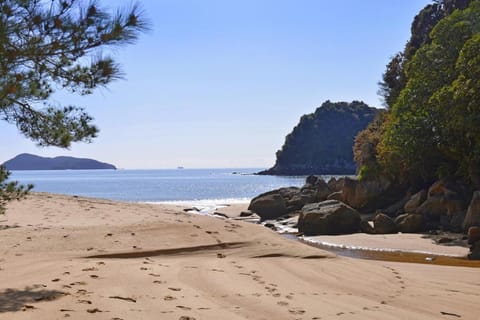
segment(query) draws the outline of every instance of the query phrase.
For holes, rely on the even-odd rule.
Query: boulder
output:
[[[374,221],[374,232],[377,234],[387,234],[396,233],[397,231],[397,227],[395,223],[388,215],[381,213],[380,213],[375,216]]]
[[[480,227],[470,227],[468,230],[468,244],[473,244],[478,241],[480,241]]]
[[[239,216],[242,217],[249,217],[253,215],[254,213],[250,211],[242,211]]]
[[[404,233],[413,233],[420,232],[424,230],[424,225],[425,225],[423,216],[418,214],[407,213],[399,216],[395,219],[395,223],[397,226],[398,231]]]
[[[426,200],[427,196],[427,191],[425,190],[421,190],[410,197],[410,198],[404,206],[404,212],[409,213],[414,213],[421,204]]]
[[[307,176],[306,183],[301,189],[302,193],[304,192],[308,192],[308,193],[313,195],[313,200],[315,200],[310,202],[318,202],[326,200],[328,195],[332,192],[330,188],[323,178],[319,176],[314,176],[312,175],[308,177]]]
[[[308,189],[304,189],[294,194],[291,197],[286,199],[286,203],[287,209],[288,212],[299,210],[306,204],[315,202],[316,196],[315,191]]]
[[[480,227],[480,191],[475,191],[473,195],[472,199],[470,203],[464,220],[462,224],[462,226],[464,230],[469,230],[470,227],[476,226]]]
[[[314,235],[332,235],[353,233],[358,231],[361,219],[358,211],[341,202],[334,200],[328,200],[318,203],[308,204],[303,207],[298,219],[298,230],[307,236]]]
[[[451,230],[455,230],[460,228],[459,222],[465,214],[467,201],[466,200],[469,194],[468,189],[462,184],[454,181],[446,180],[439,180],[430,187],[427,194],[427,199],[416,209],[415,213],[422,214],[429,224],[433,221],[439,221],[444,229]]]
[[[248,210],[253,212],[260,216],[261,220],[274,219],[287,213],[288,212],[284,198],[278,193],[268,193],[255,197],[250,203]]]
[[[384,205],[387,205],[393,201],[385,202],[386,198],[382,196],[387,192],[392,185],[389,179],[382,177],[372,180],[358,180],[346,177],[345,177],[342,191],[343,193],[343,201],[350,206],[360,210],[367,208],[372,205],[378,208]]]
[[[447,229],[452,230],[450,231],[460,233],[464,230],[463,226],[463,222],[465,221],[465,214],[461,212],[450,217],[449,222],[448,220],[448,225]]]
[[[337,192],[342,190],[343,188],[345,178],[344,177],[337,179],[335,177],[331,177],[327,184],[332,192]]]
[[[343,192],[341,191],[336,191],[338,192],[334,192],[329,195],[328,194],[327,200],[333,200],[342,201],[343,199]]]
[[[472,245],[470,249],[470,253],[468,255],[468,259],[473,260],[480,260],[480,240],[478,241],[477,241]]]
[[[431,197],[433,198],[429,198],[424,202],[416,209],[414,213],[420,214],[426,216],[424,217],[428,219],[439,220],[441,215],[445,215],[447,214],[447,210],[443,199],[439,197]]]
[[[387,207],[381,210],[381,212],[391,217],[394,217],[404,213],[404,207],[408,200],[409,202],[410,197],[408,195],[403,198]]]
[[[359,227],[361,232],[363,233],[370,234],[374,234],[375,232],[374,228],[372,226],[368,220],[361,220]]]

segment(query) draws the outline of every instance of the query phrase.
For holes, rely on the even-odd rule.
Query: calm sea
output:
[[[15,180],[25,184],[34,184],[34,191],[57,193],[135,202],[153,202],[194,204],[209,203],[236,203],[247,202],[256,195],[279,187],[300,186],[304,184],[305,177],[285,177],[252,175],[263,169],[175,169],[171,170],[72,170],[50,171],[13,171],[9,180]]]

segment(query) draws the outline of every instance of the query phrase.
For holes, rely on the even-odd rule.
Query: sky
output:
[[[410,26],[414,16],[431,1],[423,0],[137,0],[151,24],[151,30],[141,36],[136,44],[115,49],[114,56],[122,66],[125,78],[84,97],[60,93],[55,95],[54,101],[62,104],[83,106],[93,117],[101,132],[92,144],[76,143],[69,149],[38,147],[19,133],[15,125],[0,122],[0,163],[20,153],[30,153],[50,157],[61,155],[92,158],[114,164],[119,168],[131,169],[192,168],[268,168],[275,163],[275,152],[283,145],[285,137],[296,125],[303,114],[311,113],[326,100],[337,101],[362,100],[371,106],[382,107],[381,99],[377,94],[379,82],[389,60],[397,52],[402,50],[410,35]],[[113,10],[132,3],[128,0],[99,0],[100,4]]]

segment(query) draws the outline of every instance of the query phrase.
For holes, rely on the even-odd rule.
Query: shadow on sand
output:
[[[42,301],[48,301],[55,300],[63,296],[65,294],[63,292],[55,290],[38,290],[43,286],[33,286],[22,289],[7,289],[0,291],[0,313],[20,311],[20,310],[33,309],[34,307],[30,304]]]

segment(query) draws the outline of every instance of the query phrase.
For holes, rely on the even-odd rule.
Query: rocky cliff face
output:
[[[371,122],[379,110],[371,107],[362,102],[354,101],[350,103],[344,102],[333,103],[327,100],[313,113],[302,116],[299,123],[286,138],[282,149],[277,152],[276,165],[269,169],[258,174],[281,175],[339,174],[354,174],[356,170],[352,149],[355,136]]]

